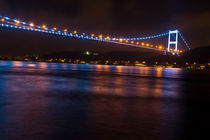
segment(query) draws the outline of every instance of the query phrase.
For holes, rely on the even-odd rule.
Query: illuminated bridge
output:
[[[177,30],[171,30],[164,33],[143,37],[124,37],[122,38],[110,36],[106,35],[106,36],[99,34],[100,35],[94,34],[88,34],[83,32],[81,33],[75,30],[73,31],[68,31],[68,29],[64,29],[60,30],[55,27],[50,28],[45,25],[36,25],[32,22],[25,22],[17,19],[13,19],[9,17],[4,16],[0,16],[0,27],[3,28],[10,28],[18,30],[24,30],[29,31],[40,32],[54,35],[63,36],[71,38],[76,38],[88,40],[92,40],[105,42],[117,44],[134,47],[149,49],[159,51],[166,53],[170,53],[179,55],[180,54],[190,49],[189,45],[187,43],[181,33]],[[164,44],[166,45],[160,44],[160,42],[164,40],[166,40]]]

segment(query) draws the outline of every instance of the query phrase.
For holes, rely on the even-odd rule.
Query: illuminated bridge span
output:
[[[23,30],[39,32],[56,35],[74,38],[99,41],[117,44],[128,46],[143,48],[159,51],[166,52],[164,53],[169,52],[175,54],[179,54],[184,52],[185,51],[190,49],[189,45],[187,43],[184,38],[178,30],[169,31],[164,33],[150,36],[142,37],[123,38],[107,36],[93,34],[79,33],[75,30],[76,31],[69,32],[68,29],[59,30],[55,27],[49,28],[45,25],[38,26],[33,23],[24,22],[17,19],[13,19],[9,17],[1,16],[0,17],[0,27],[5,28],[10,28],[19,30]],[[162,41],[164,37],[167,41],[166,45],[159,44],[160,40]],[[181,38],[181,42],[180,43],[179,38]]]

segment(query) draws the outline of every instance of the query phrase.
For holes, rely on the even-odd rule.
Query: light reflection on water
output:
[[[102,65],[88,65],[78,64],[56,63],[47,63],[43,62],[37,63],[32,62],[10,61],[0,61],[0,65],[4,71],[4,67],[9,67],[11,72],[19,73],[23,73],[25,78],[21,80],[27,80],[31,78],[28,74],[32,74],[32,77],[35,77],[34,74],[38,77],[41,76],[38,74],[48,74],[44,76],[45,78],[49,74],[53,74],[53,75],[48,77],[48,82],[52,85],[46,88],[52,91],[58,91],[62,90],[67,91],[77,91],[82,92],[84,91],[91,94],[109,95],[128,96],[137,96],[158,98],[163,97],[180,97],[179,90],[180,82],[170,79],[177,79],[181,78],[182,70],[180,69],[165,69],[161,68],[141,67],[114,66]],[[61,75],[72,71],[77,72],[75,75],[66,77]],[[86,70],[88,72],[102,72],[104,73],[89,74],[85,74]],[[59,72],[60,76],[55,75],[53,73],[60,70],[64,70]],[[29,84],[33,85],[34,80],[30,80]],[[23,82],[27,87],[28,87],[27,83]],[[24,88],[24,85],[20,86],[20,87]],[[19,75],[17,73],[14,77]],[[82,73],[78,73],[80,71]]]
[[[105,65],[87,65],[59,63],[47,63],[43,62],[37,63],[31,62],[9,61],[0,61],[0,138],[4,140],[17,140],[30,139],[34,140],[79,139],[137,139],[155,139],[168,140],[183,139],[183,131],[189,123],[186,104],[182,99],[198,99],[209,99],[209,95],[204,93],[209,91],[209,72],[204,75],[200,74],[180,69],[172,69],[141,67],[113,66]],[[196,116],[197,112],[190,114]],[[191,121],[196,122],[196,120]]]

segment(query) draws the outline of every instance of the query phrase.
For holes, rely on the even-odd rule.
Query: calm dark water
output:
[[[198,139],[205,135],[206,130],[210,129],[209,121],[210,117],[210,72],[204,71],[192,71],[180,69],[147,68],[119,66],[85,65],[46,63],[13,62],[9,61],[0,61],[0,140],[68,140],[72,139],[81,140],[91,139],[92,140],[107,140],[111,139],[118,140],[126,139],[151,140],[182,140],[195,138]]]

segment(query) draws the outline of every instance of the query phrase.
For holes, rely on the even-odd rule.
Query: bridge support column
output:
[[[170,29],[169,33],[168,42],[168,52],[172,51],[170,50],[171,46],[171,45],[175,45],[175,51],[177,54],[178,46],[178,37],[179,31],[177,30],[171,31]],[[175,38],[174,36],[175,39],[173,39],[173,35],[175,35]]]

